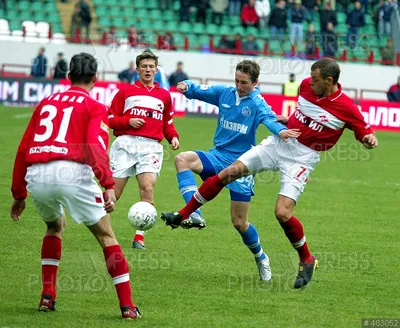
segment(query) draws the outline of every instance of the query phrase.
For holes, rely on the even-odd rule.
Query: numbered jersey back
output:
[[[36,109],[34,113],[29,127],[31,137],[27,146],[26,161],[31,164],[36,163],[45,163],[54,160],[69,160],[80,163],[86,163],[86,157],[85,153],[87,143],[99,142],[106,151],[109,140],[108,134],[107,113],[105,106],[93,100],[85,90],[78,88],[72,88],[65,92],[52,95],[41,102]]]

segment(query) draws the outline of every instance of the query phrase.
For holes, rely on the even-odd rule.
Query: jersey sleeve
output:
[[[374,133],[373,129],[371,128],[369,124],[365,122],[364,118],[356,105],[354,105],[350,112],[351,114],[346,121],[346,127],[354,131],[355,137],[357,140],[361,142],[364,136]]]
[[[26,186],[27,184],[25,178],[27,171],[27,167],[25,159],[32,139],[35,131],[36,122],[37,110],[35,110],[25,132],[19,145],[15,161],[13,170],[12,183],[11,191],[12,191],[13,198],[19,200],[27,198],[27,190]],[[38,108],[41,106],[39,104]]]
[[[218,107],[220,96],[228,87],[221,85],[210,86],[206,85],[199,85],[194,83],[190,80],[183,81],[187,84],[188,90],[184,94],[187,98],[192,99],[196,99],[201,100],[214,105]]]
[[[123,114],[124,105],[125,105],[124,93],[121,89],[114,97],[111,104],[108,109],[108,116],[109,124],[110,128],[117,130],[126,130],[130,128],[129,122],[130,118],[128,117],[124,117]]]
[[[96,177],[104,189],[112,189],[114,186],[114,182],[110,168],[109,161],[109,157],[107,152],[109,140],[107,112],[104,106],[99,104],[98,106],[91,111],[90,119],[88,125],[86,148],[85,155],[86,163],[91,166]]]
[[[276,121],[276,114],[271,108],[265,101],[263,98],[258,108],[259,122],[267,127],[269,131],[276,135],[279,135],[279,132],[286,129],[288,128],[284,125]]]
[[[172,139],[175,137],[179,139],[179,135],[174,125],[173,118],[174,113],[172,107],[172,103],[170,94],[168,92],[168,96],[165,105],[163,119],[163,133],[168,142],[171,143]]]

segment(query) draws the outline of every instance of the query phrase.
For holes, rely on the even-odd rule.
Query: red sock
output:
[[[56,236],[45,236],[42,243],[41,257],[42,269],[42,297],[44,294],[48,294],[52,296],[55,301],[56,299],[56,281],[59,263],[61,258],[62,248],[62,242],[60,238]]]
[[[144,236],[145,235],[141,234],[136,233],[134,237],[134,241],[144,241]]]
[[[218,175],[215,175],[205,180],[198,190],[192,197],[191,199],[185,207],[178,212],[182,214],[182,220],[185,220],[192,213],[204,204],[209,201],[215,198],[224,187],[225,186],[222,182]]]
[[[300,222],[296,217],[292,216],[287,222],[280,223],[287,237],[294,247],[298,253],[300,258],[300,261],[304,263],[313,263],[314,259],[308,248],[307,242],[304,234],[303,227]]]
[[[127,262],[122,252],[120,245],[119,244],[110,246],[104,248],[103,251],[105,258],[107,269],[113,280],[117,293],[119,300],[120,307],[127,306],[134,308],[134,305],[132,301],[132,293],[130,284],[129,273],[129,267]]]

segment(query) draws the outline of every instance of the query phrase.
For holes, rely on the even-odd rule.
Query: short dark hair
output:
[[[149,50],[145,50],[144,52],[136,57],[136,66],[139,67],[140,63],[142,60],[151,59],[155,61],[156,67],[158,64],[158,58],[154,53]]]
[[[236,71],[239,71],[245,74],[247,74],[253,83],[258,79],[260,72],[260,66],[254,61],[248,60],[244,60],[239,63],[238,63],[236,67]]]
[[[96,75],[98,66],[96,59],[91,55],[87,53],[82,53],[74,55],[71,59],[70,64],[69,78],[72,84],[82,83],[85,84],[89,84],[93,79]]]
[[[334,59],[328,58],[324,58],[320,60],[319,60],[312,65],[311,68],[312,72],[313,71],[319,68],[321,76],[325,79],[329,78],[327,77],[332,77],[334,85],[338,82],[340,74],[340,68],[338,64]]]

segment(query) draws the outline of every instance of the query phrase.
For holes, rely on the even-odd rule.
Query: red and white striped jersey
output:
[[[105,106],[92,99],[86,90],[77,87],[73,87],[62,93],[56,93],[42,100],[35,110],[21,141],[16,158],[13,172],[12,191],[14,199],[23,199],[27,197],[26,183],[25,178],[28,166],[38,163],[47,163],[52,161],[65,160],[90,165],[103,188],[108,189],[113,188],[114,182],[110,168],[107,150],[109,142],[107,110]]]
[[[365,135],[373,133],[372,128],[365,121],[360,111],[352,99],[343,93],[341,85],[338,82],[338,91],[327,97],[319,98],[314,92],[311,87],[311,77],[303,80],[300,86],[300,91],[298,99],[298,106],[295,112],[289,118],[287,125],[289,129],[300,129],[301,134],[298,141],[308,147],[318,151],[325,151],[331,148],[335,145],[342,134],[344,129],[348,128],[354,131],[356,139],[360,141]]]
[[[180,138],[174,126],[173,119],[173,113],[171,97],[169,92],[160,87],[156,82],[154,87],[147,87],[138,81],[136,83],[120,90],[115,96],[108,110],[109,116],[110,128],[114,129],[114,135],[117,136],[128,134],[129,135],[147,137],[161,142],[164,137],[170,142],[175,137]],[[145,119],[144,125],[137,129],[130,126],[129,121],[133,118]]]

